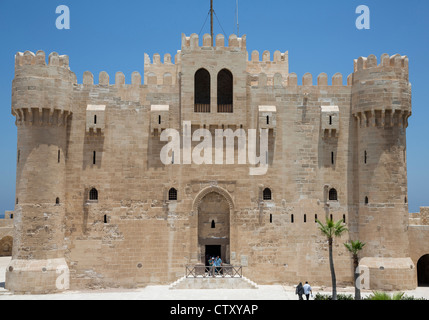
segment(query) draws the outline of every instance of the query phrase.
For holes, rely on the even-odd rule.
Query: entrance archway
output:
[[[418,286],[429,286],[429,254],[425,254],[427,255],[423,255],[418,261],[417,266],[417,268]]]
[[[201,263],[205,263],[206,265],[210,256],[219,256],[225,264],[230,262],[230,204],[224,196],[217,192],[213,191],[206,194],[200,201],[198,207],[198,244],[200,248],[201,256]]]

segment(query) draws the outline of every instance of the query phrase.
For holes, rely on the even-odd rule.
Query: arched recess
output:
[[[4,236],[0,241],[0,257],[11,256],[12,254],[13,238],[10,236]]]
[[[217,78],[217,96],[218,112],[223,113],[233,113],[233,76],[231,72],[227,69],[223,69],[219,71]]]
[[[210,113],[211,89],[211,84],[210,73],[206,69],[202,68],[197,70],[194,77],[194,112]]]
[[[225,190],[216,186],[206,188],[199,192],[194,201],[193,206],[193,215],[195,218],[195,236],[197,236],[197,240],[196,244],[198,248],[199,256],[198,260],[202,263],[207,263],[209,256],[220,256],[224,263],[230,263],[231,239],[231,216],[234,212],[234,203],[229,193]]]
[[[418,261],[417,266],[417,270],[418,286],[429,286],[429,254],[426,254],[421,257]]]

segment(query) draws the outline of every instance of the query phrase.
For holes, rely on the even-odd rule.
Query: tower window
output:
[[[315,223],[317,223],[318,217],[316,213],[315,216]]]
[[[263,192],[263,200],[272,200],[272,193],[270,189],[269,188],[265,188]]]
[[[268,126],[270,123],[269,116],[266,117],[267,123]]]
[[[330,214],[330,220],[333,221],[333,216],[334,215]]]
[[[334,152],[331,152],[331,164],[334,165]]]
[[[58,150],[58,163],[60,163],[61,157],[61,152],[62,151]]]
[[[158,124],[161,124],[161,115],[159,115],[158,120]]]
[[[18,164],[20,161],[20,150],[18,150],[17,159]]]
[[[96,162],[96,151],[93,151],[93,163],[95,166]]]
[[[291,223],[294,223],[294,216],[295,215],[291,214]]]
[[[304,215],[304,223],[306,223],[307,222],[306,215],[305,213]]]
[[[60,205],[60,198],[57,197],[56,200],[56,205]]]
[[[215,222],[213,219],[211,223],[211,228],[214,229],[215,229]]]
[[[211,95],[210,91],[211,83],[210,74],[207,70],[202,68],[198,70],[195,74],[194,79],[194,112],[210,113],[210,105]]]
[[[177,200],[177,190],[175,188],[171,188],[169,191],[168,199],[171,201],[173,201]]]
[[[93,188],[90,191],[89,196],[89,200],[98,200],[98,193],[97,189]]]
[[[97,124],[97,115],[94,115],[94,124]]]
[[[272,223],[273,219],[272,214],[270,214],[270,223]]]
[[[338,197],[336,189],[333,188],[329,190],[329,200],[333,201],[337,201],[338,199]]]
[[[364,163],[367,164],[367,152],[365,149],[364,154]]]
[[[218,74],[217,79],[217,95],[218,113],[233,113],[233,76],[230,71],[226,69],[222,69]]]
[[[104,224],[107,224],[107,215],[104,215]]]
[[[369,202],[369,200],[367,196],[365,198],[365,204],[366,206]]]
[[[332,125],[332,116],[329,116],[329,125]]]

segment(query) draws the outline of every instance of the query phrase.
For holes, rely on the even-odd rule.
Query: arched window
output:
[[[60,198],[57,197],[56,200],[56,205],[60,205]]]
[[[211,228],[214,229],[215,229],[215,222],[213,219],[211,223]]]
[[[177,200],[177,190],[175,188],[171,188],[169,191],[168,199],[171,200]]]
[[[265,188],[263,192],[263,200],[272,200],[272,193],[270,189],[269,188]]]
[[[89,200],[97,201],[98,199],[98,193],[97,189],[93,188],[92,188],[89,193]]]
[[[218,74],[217,81],[217,93],[218,113],[233,113],[233,76],[230,71],[226,69],[222,69]]]
[[[337,201],[338,199],[338,197],[336,189],[333,188],[329,190],[329,200],[333,201]]]
[[[202,68],[198,70],[195,74],[194,81],[194,112],[206,113],[210,113],[210,102],[211,98],[210,89],[211,85],[210,74],[207,70]]]

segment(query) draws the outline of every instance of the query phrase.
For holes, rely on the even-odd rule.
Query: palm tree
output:
[[[332,282],[332,300],[337,300],[336,283],[336,279],[334,267],[333,256],[333,248],[332,246],[334,237],[340,237],[344,232],[348,231],[348,230],[343,223],[342,219],[335,223],[332,219],[326,219],[326,224],[324,224],[318,220],[316,220],[319,225],[319,228],[323,234],[327,237],[329,246],[329,259],[330,267]]]
[[[348,251],[352,253],[353,258],[354,274],[355,295],[355,300],[361,300],[360,289],[360,285],[358,285],[357,281],[359,276],[360,275],[356,273],[359,263],[358,256],[358,252],[362,250],[365,245],[365,244],[358,240],[354,241],[350,241],[350,243],[344,243],[344,245],[348,250]]]

